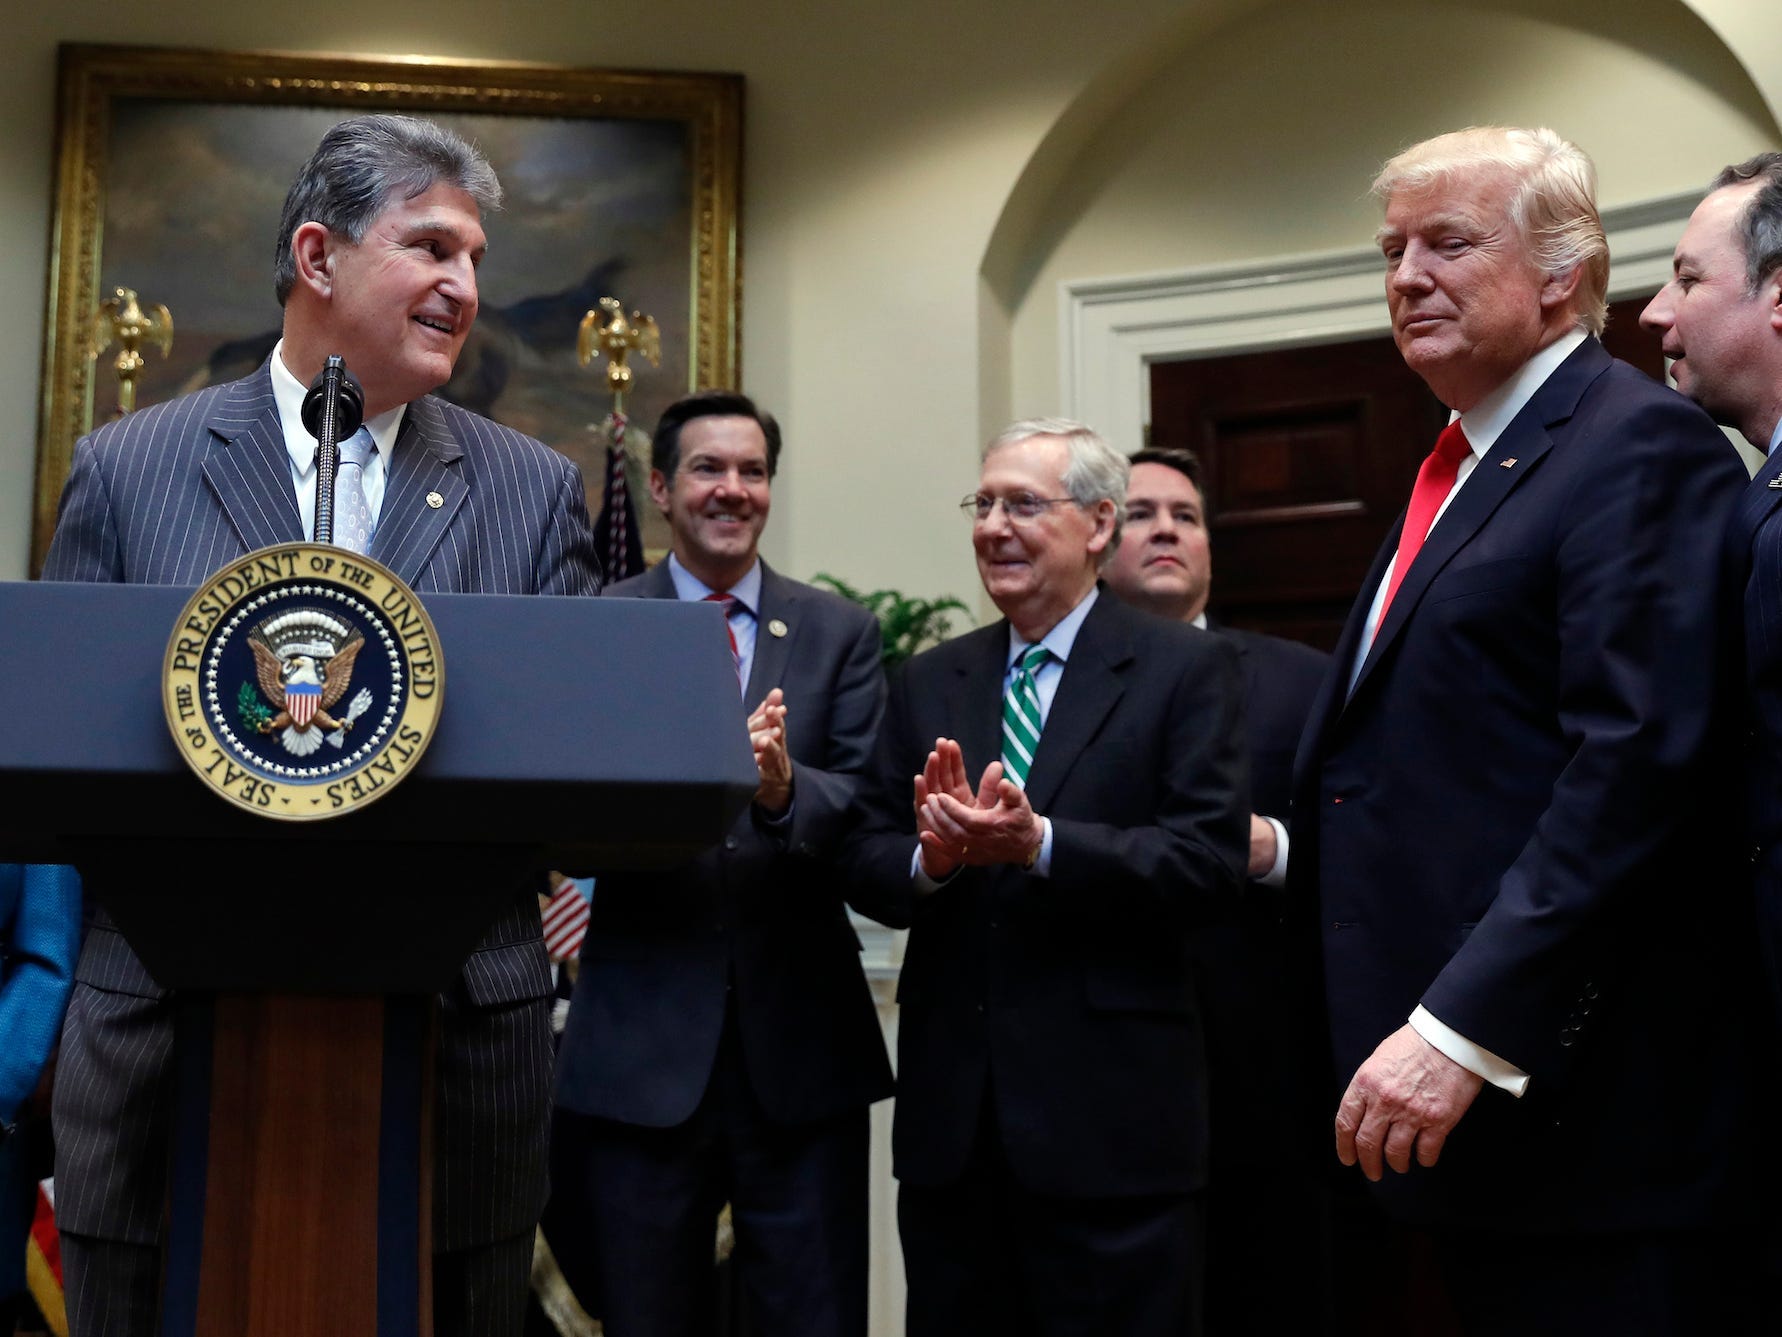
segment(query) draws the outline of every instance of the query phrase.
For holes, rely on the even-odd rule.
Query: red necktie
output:
[[[713,592],[705,596],[703,601],[717,603],[722,606],[725,614],[726,633],[733,659],[733,664],[740,679],[741,669],[740,654],[734,631],[729,622],[729,617],[732,609],[737,602],[735,596],[728,593]]]
[[[1391,579],[1375,627],[1383,624],[1393,599],[1423,545],[1441,507],[1454,485],[1460,464],[1472,451],[1457,417],[1443,430],[1434,448],[1421,464],[1410,500]]]

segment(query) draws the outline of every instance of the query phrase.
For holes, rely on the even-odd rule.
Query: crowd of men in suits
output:
[[[1632,1334],[1754,1331],[1766,1255],[1761,1101],[1776,1073],[1775,1018],[1782,821],[1782,454],[1782,154],[1727,169],[1693,216],[1646,323],[1662,331],[1682,395],[1613,360],[1600,345],[1609,262],[1588,158],[1553,132],[1478,128],[1422,142],[1389,161],[1376,181],[1391,328],[1404,359],[1454,414],[1365,581],[1333,656],[1207,623],[1209,498],[1191,453],[1150,449],[1128,460],[1081,423],[1019,421],[988,443],[964,510],[983,587],[1001,619],[924,652],[886,680],[872,617],[760,560],[782,441],[778,423],[742,394],[706,391],[672,405],[653,436],[650,491],[673,536],[667,561],[605,594],[722,604],[760,787],[717,849],[672,872],[601,877],[554,1075],[536,898],[518,896],[442,1005],[432,1271],[438,1331],[517,1335],[548,1160],[575,1229],[554,1243],[615,1337],[705,1330],[714,1215],[729,1202],[753,1332],[856,1337],[866,1329],[868,1110],[893,1084],[847,907],[910,931],[902,971],[893,1141],[911,1333],[1147,1336],[1318,1331]],[[599,591],[579,474],[547,447],[436,399],[477,312],[476,267],[500,186],[474,149],[427,122],[373,115],[331,129],[287,199],[277,259],[285,338],[253,376],[132,415],[79,443],[45,573],[51,579],[194,583],[227,558],[310,532],[317,475],[297,404],[326,353],[342,352],[363,384],[371,450],[360,475],[370,550],[418,589],[575,596]],[[64,1036],[55,1112],[69,1318],[80,1337],[157,1331],[173,1005],[98,906],[91,909]],[[1771,453],[1750,484],[1715,418]]]

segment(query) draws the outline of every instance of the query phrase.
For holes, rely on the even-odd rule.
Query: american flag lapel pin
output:
[[[1500,462],[1500,467],[1506,469],[1513,468],[1517,462],[1517,457],[1508,457]]]

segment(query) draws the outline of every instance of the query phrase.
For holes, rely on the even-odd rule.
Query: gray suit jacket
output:
[[[304,539],[267,364],[241,381],[206,389],[109,424],[77,443],[43,579],[195,585],[218,566],[261,546]],[[392,452],[389,480],[371,553],[419,592],[585,595],[600,588],[579,471],[570,461],[536,441],[430,396],[410,404]],[[443,1001],[435,1140],[434,1247],[456,1249],[529,1230],[543,1204],[550,1061],[547,1019],[550,978],[534,894],[526,889],[492,927]],[[65,1229],[140,1244],[158,1241],[166,1191],[173,1006],[105,916],[94,916],[76,975],[56,1095],[58,1218]]]
[[[649,1127],[676,1127],[692,1115],[710,1083],[727,1011],[731,1009],[752,1088],[770,1118],[784,1125],[808,1124],[889,1096],[893,1079],[844,900],[848,889],[833,862],[877,727],[885,692],[878,624],[868,611],[824,591],[781,576],[763,564],[757,639],[750,680],[736,707],[739,718],[777,686],[784,691],[795,797],[789,822],[771,826],[746,809],[719,846],[678,869],[601,876],[559,1059],[557,1104],[574,1112]],[[606,590],[609,597],[677,598],[666,563]]]

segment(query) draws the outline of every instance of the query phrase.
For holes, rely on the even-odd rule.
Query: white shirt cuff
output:
[[[1463,1037],[1419,1005],[1408,1019],[1413,1030],[1430,1045],[1455,1062],[1494,1086],[1520,1098],[1525,1092],[1530,1079],[1527,1073],[1488,1050]]]
[[[925,896],[936,891],[957,875],[957,870],[946,879],[938,881],[929,875],[923,865],[921,857],[921,848],[919,842],[912,854],[911,873],[914,893],[918,896]]]
[[[1043,830],[1040,852],[1031,871],[1034,876],[1049,877],[1053,845],[1053,828],[1048,817],[1039,817]]]
[[[1283,823],[1275,818],[1265,816],[1261,817],[1273,829],[1276,840],[1276,850],[1274,862],[1269,870],[1254,881],[1263,886],[1277,888],[1285,886],[1285,882],[1288,863],[1289,839],[1288,833]]]

